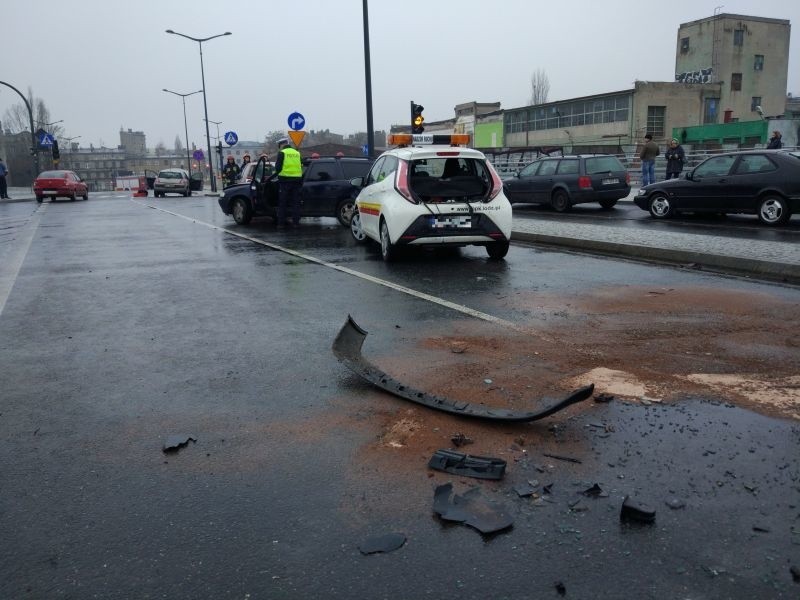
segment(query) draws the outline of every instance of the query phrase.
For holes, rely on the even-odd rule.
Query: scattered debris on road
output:
[[[456,447],[460,447],[465,445],[472,444],[474,440],[462,433],[455,433],[451,438],[452,443]]]
[[[530,480],[518,485],[513,488],[519,497],[528,497],[534,494],[539,486],[539,480]]]
[[[507,464],[505,460],[496,458],[470,455],[450,450],[440,449],[434,453],[428,464],[430,468],[458,475],[482,479],[499,480],[504,476]]]
[[[642,523],[652,523],[655,521],[656,511],[650,507],[626,496],[623,502],[619,518],[623,521],[634,521]]]
[[[438,410],[452,414],[480,419],[511,422],[526,422],[538,420],[549,416],[571,405],[585,400],[593,395],[594,385],[590,384],[573,391],[570,395],[550,406],[536,411],[518,411],[451,400],[433,395],[398,382],[364,358],[361,351],[367,333],[348,315],[347,319],[334,340],[332,350],[339,361],[343,363],[353,372],[374,385],[404,399]]]
[[[472,488],[462,495],[452,494],[452,482],[439,486],[435,489],[433,510],[442,520],[466,524],[485,535],[499,532],[511,528],[513,524],[513,520],[507,513],[504,506],[494,502],[489,501],[482,496],[479,488]]]
[[[582,464],[581,460],[576,458],[548,453],[543,453],[543,456],[563,461],[570,462],[578,464]]]
[[[359,551],[364,555],[368,555],[378,553],[387,553],[398,549],[404,545],[407,539],[405,535],[398,533],[391,533],[383,535],[370,537],[358,546]]]
[[[610,495],[602,489],[597,483],[596,483],[589,488],[579,493],[587,497],[600,498],[600,497],[605,498]]]
[[[613,394],[603,393],[598,393],[594,398],[594,402],[599,403],[606,403],[611,402],[614,398]]]
[[[176,453],[182,448],[188,445],[189,441],[198,442],[195,436],[187,434],[174,434],[169,436],[168,436],[163,445],[162,449],[164,453]]]

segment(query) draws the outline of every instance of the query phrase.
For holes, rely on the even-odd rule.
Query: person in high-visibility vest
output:
[[[289,145],[289,138],[283,138],[278,141],[278,150],[275,168],[279,183],[279,202],[277,214],[277,228],[284,228],[286,224],[286,211],[287,205],[291,205],[292,215],[292,226],[295,228],[299,227],[300,219],[300,208],[302,184],[302,166],[300,153]]]

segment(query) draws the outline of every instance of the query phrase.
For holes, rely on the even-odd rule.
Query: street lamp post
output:
[[[188,128],[186,116],[185,99],[187,97],[201,92],[204,90],[200,90],[193,92],[185,94],[178,93],[163,87],[163,91],[182,97],[184,119],[185,129],[186,145],[187,159],[187,169],[189,173],[190,181],[192,176],[191,167],[191,161],[189,152],[188,133]]]
[[[63,120],[59,120],[51,123],[46,123],[41,121],[37,121],[38,124],[44,126],[45,130],[51,126],[63,122]]]
[[[31,139],[31,147],[30,151],[32,155],[34,168],[33,179],[39,174],[39,156],[36,136],[34,128],[33,113],[28,99],[14,86],[4,81],[0,81],[0,84],[7,86],[18,94],[23,100],[28,111]]]
[[[218,143],[221,139],[220,137],[219,126],[223,122],[217,122],[212,120],[204,119],[206,122],[206,124],[211,123],[216,125],[217,133],[216,140]],[[221,151],[219,154],[219,171],[221,172],[223,165],[223,159]],[[213,159],[209,156],[209,162]]]
[[[212,192],[217,192],[213,169],[213,162],[211,159],[211,149],[210,134],[208,126],[208,115],[207,106],[206,87],[204,77],[204,69],[202,47],[202,43],[218,37],[231,35],[231,31],[204,38],[197,38],[173,31],[169,28],[166,33],[176,35],[198,42],[200,51],[201,73],[205,117],[206,119],[206,128],[207,146],[209,158],[209,174],[211,181]]]

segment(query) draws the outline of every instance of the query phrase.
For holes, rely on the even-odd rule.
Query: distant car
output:
[[[529,203],[548,204],[557,212],[568,212],[573,204],[598,202],[602,208],[607,209],[614,207],[619,199],[627,197],[630,192],[630,177],[625,167],[615,156],[598,154],[540,158],[526,166],[515,176],[504,181],[505,194],[511,203]]]
[[[172,168],[159,171],[153,186],[155,197],[163,197],[168,193],[176,193],[188,197],[191,192],[191,187],[189,175],[186,170],[178,168]]]
[[[371,160],[364,158],[347,158],[321,157],[309,161],[304,165],[303,182],[301,197],[301,217],[316,217],[325,216],[336,217],[343,226],[349,226],[355,203],[354,199],[355,191],[349,180],[365,175],[369,171]],[[273,165],[261,157],[254,165],[251,183],[236,184],[226,188],[220,193],[219,204],[224,214],[231,215],[238,224],[247,224],[256,216],[264,215],[276,219],[279,191],[277,175],[273,174]]]
[[[681,212],[726,214],[731,213],[757,214],[762,223],[769,225],[781,225],[786,223],[793,213],[800,211],[800,158],[790,153],[776,150],[754,150],[716,155],[707,159],[680,179],[672,179],[642,187],[633,202],[640,208],[649,211],[652,217],[659,219],[670,217]]]
[[[468,136],[426,135],[413,137],[406,134],[390,136],[389,143],[401,146],[384,153],[378,158],[367,176],[353,181],[360,189],[356,202],[357,210],[351,221],[351,232],[355,240],[361,242],[371,239],[379,243],[384,261],[393,261],[400,247],[431,246],[459,246],[472,245],[485,246],[490,259],[502,259],[508,253],[513,209],[503,193],[503,183],[483,154],[476,150],[455,145],[468,142]],[[411,143],[432,144],[411,147]]]
[[[72,171],[66,170],[53,170],[40,173],[34,182],[33,187],[35,196],[38,202],[43,202],[44,197],[48,197],[54,200],[59,197],[66,197],[73,201],[80,196],[83,200],[88,200],[88,186],[77,174]]]

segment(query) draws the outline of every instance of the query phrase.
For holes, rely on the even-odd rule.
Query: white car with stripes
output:
[[[484,155],[480,151],[457,145],[469,143],[469,135],[398,134],[389,136],[389,143],[398,147],[384,153],[377,159],[366,177],[352,180],[353,185],[360,188],[356,203],[356,212],[351,222],[352,236],[360,242],[370,239],[379,243],[384,261],[392,261],[401,247],[445,245],[456,246],[475,245],[484,246],[491,259],[503,259],[508,252],[511,233],[512,208],[504,194],[502,181]]]

